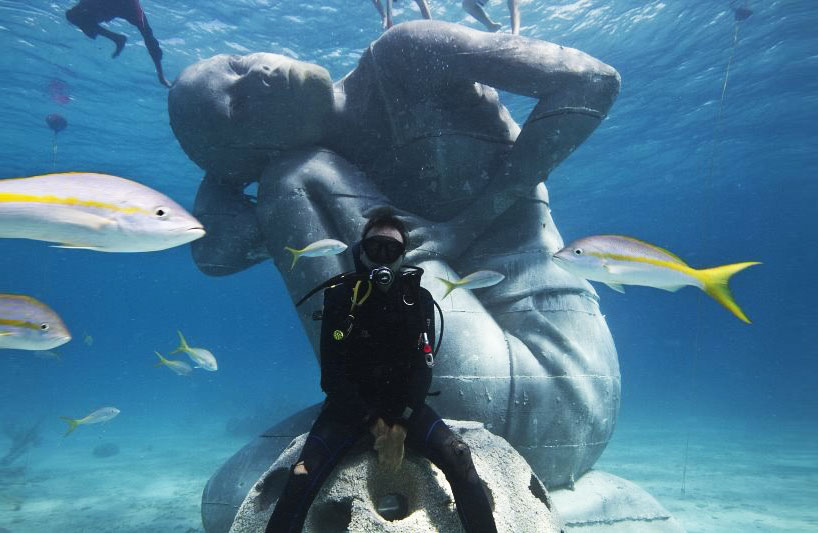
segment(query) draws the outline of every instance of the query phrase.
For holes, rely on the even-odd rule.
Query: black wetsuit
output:
[[[443,471],[452,489],[460,518],[467,532],[497,532],[489,501],[473,464],[468,446],[457,437],[425,402],[433,372],[427,364],[419,339],[425,331],[431,344],[435,342],[434,306],[431,294],[419,285],[420,274],[398,277],[386,293],[374,287],[366,300],[351,312],[355,317],[351,331],[343,340],[335,340],[333,332],[346,329],[352,299],[354,282],[347,282],[325,290],[321,343],[321,385],[327,396],[323,409],[310,431],[297,463],[303,462],[308,474],[299,476],[292,471],[266,529],[266,533],[301,531],[309,507],[327,477],[357,440],[369,435],[368,429],[379,417],[389,424],[400,423],[407,429],[406,446],[427,458]],[[364,296],[368,286],[366,280],[359,286],[358,301]]]
[[[112,39],[121,38],[114,56],[118,55],[124,42],[124,37],[104,29],[100,26],[100,22],[107,22],[117,18],[122,18],[137,28],[142,35],[147,49],[155,65],[161,83],[168,86],[161,67],[162,51],[158,41],[155,37],[141,6],[139,0],[80,0],[78,4],[65,12],[67,20],[82,30],[84,34],[93,39],[98,35],[102,35]]]

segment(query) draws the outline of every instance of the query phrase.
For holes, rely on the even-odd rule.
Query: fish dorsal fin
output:
[[[20,300],[29,303],[37,305],[42,305],[40,302],[33,298],[25,295],[7,294],[0,293],[0,297],[7,299],[11,299]]]
[[[606,285],[613,290],[624,294],[625,290],[622,284],[614,283],[605,283],[605,285]]]
[[[653,250],[661,255],[666,256],[666,258],[681,265],[688,266],[683,260],[673,253],[660,247],[644,241],[631,237],[619,235],[604,235],[604,237],[608,237],[620,239],[638,244],[644,246]]]

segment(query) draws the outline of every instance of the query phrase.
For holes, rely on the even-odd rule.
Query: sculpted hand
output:
[[[411,250],[407,252],[407,262],[417,264],[427,260],[444,258],[451,260],[462,254],[476,236],[476,233],[468,225],[457,220],[451,221],[434,222],[409,212],[391,207],[379,206],[367,210],[363,214],[366,218],[370,218],[374,212],[385,210],[403,222],[407,230]]]

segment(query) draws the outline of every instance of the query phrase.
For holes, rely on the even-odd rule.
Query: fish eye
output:
[[[40,329],[43,331],[48,331],[50,327],[48,323],[43,323],[40,325]]]
[[[162,219],[167,218],[168,214],[168,210],[162,207],[157,207],[154,211],[154,215],[159,218]]]
[[[583,252],[582,249],[578,248],[577,247],[574,251],[575,254],[578,255],[582,255]]]

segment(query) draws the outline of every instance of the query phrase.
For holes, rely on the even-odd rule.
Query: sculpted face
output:
[[[222,175],[234,175],[260,172],[271,152],[291,149],[316,143],[320,140],[326,120],[332,110],[332,82],[328,72],[319,66],[268,53],[255,53],[244,56],[218,55],[190,66],[182,72],[169,93],[169,110],[171,126],[182,147],[191,159],[205,170]]]

